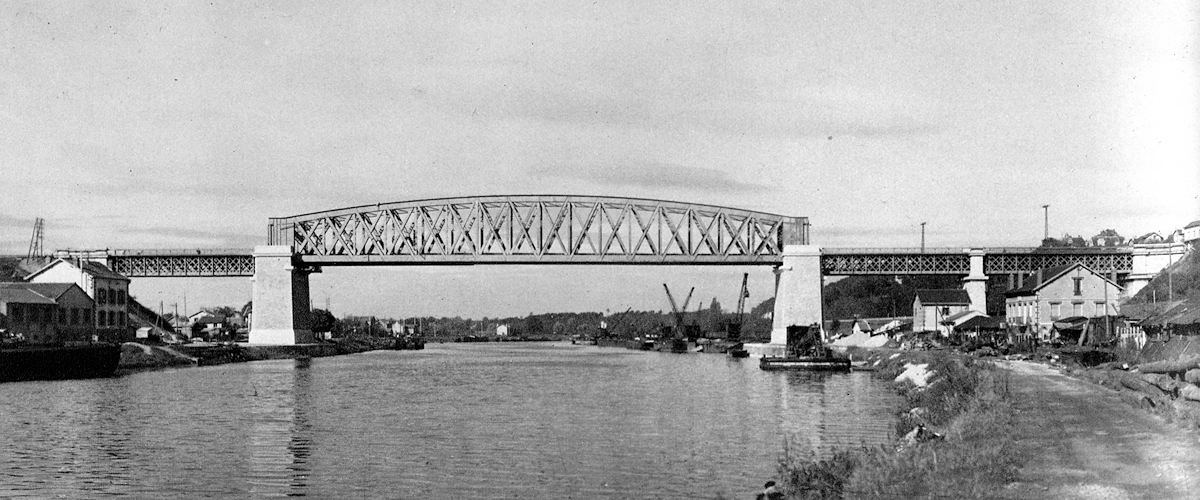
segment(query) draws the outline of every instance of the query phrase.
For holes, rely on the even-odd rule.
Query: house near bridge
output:
[[[1048,341],[1052,339],[1054,321],[1070,317],[1092,318],[1119,314],[1118,298],[1122,290],[1114,281],[1080,263],[1041,269],[1026,278],[1023,286],[1005,292],[1006,322],[1024,333],[1035,335],[1042,341]]]
[[[970,309],[971,301],[968,291],[961,289],[928,289],[924,290],[917,290],[913,304],[913,332],[937,331],[943,335],[948,335],[950,330],[942,323],[946,319]]]
[[[95,301],[94,316],[91,321],[100,340],[108,342],[122,342],[132,340],[134,336],[128,317],[128,291],[130,279],[110,269],[102,263],[81,259],[70,259],[56,258],[45,266],[26,277],[26,281],[33,283],[74,283]]]
[[[74,283],[39,283],[7,282],[0,284],[0,327],[6,340],[21,340],[37,344],[84,342],[93,340],[95,329],[92,323],[94,301]]]

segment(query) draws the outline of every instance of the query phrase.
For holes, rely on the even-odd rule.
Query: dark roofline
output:
[[[131,281],[130,278],[124,276],[112,270],[105,265],[97,262],[86,260],[82,260],[84,267],[89,265],[100,267],[99,271],[94,270],[82,269],[85,272],[98,275],[105,279],[111,279],[127,281]],[[66,258],[58,257],[41,268],[23,278],[27,281],[40,274],[60,262],[78,269],[82,268],[76,262]]]

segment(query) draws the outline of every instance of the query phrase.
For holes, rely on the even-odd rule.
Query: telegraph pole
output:
[[[925,249],[925,227],[927,223],[928,222],[922,222],[920,223],[921,229],[921,252],[924,253]]]

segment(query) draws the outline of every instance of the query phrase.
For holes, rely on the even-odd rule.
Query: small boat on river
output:
[[[766,357],[760,358],[760,368],[764,370],[797,370],[820,371],[850,371],[851,363],[849,359],[835,356],[802,356],[800,357]]]
[[[851,371],[851,362],[849,358],[835,355],[822,341],[822,335],[818,324],[810,327],[800,327],[794,326],[788,327],[787,336],[786,357],[764,357],[760,359],[760,370],[796,370],[819,371]]]

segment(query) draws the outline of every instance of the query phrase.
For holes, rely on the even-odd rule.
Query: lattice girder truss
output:
[[[1123,274],[1131,272],[1133,264],[1133,257],[1131,253],[1040,253],[1012,254],[999,253],[984,255],[984,274],[1011,274],[1030,273],[1040,269],[1073,264],[1078,262],[1099,273],[1115,272]]]
[[[914,275],[937,274],[960,274],[965,275],[969,273],[969,256],[965,254],[887,254],[866,253],[862,254],[843,254],[821,255],[821,265],[823,274],[828,275]]]
[[[223,277],[254,276],[254,257],[248,252],[243,255],[150,255],[112,256],[108,257],[108,266],[116,272],[129,277]]]
[[[855,253],[846,251],[821,255],[822,272],[826,275],[931,275],[936,274],[967,275],[970,271],[970,257],[965,252],[945,253],[920,253],[915,250],[911,252],[882,253],[874,252]],[[990,253],[984,254],[984,274],[990,275],[1031,273],[1041,269],[1080,262],[1097,272],[1115,272],[1119,274],[1129,273],[1132,268],[1132,253],[1102,252],[1089,253],[1085,252],[1055,253],[1029,251]]]
[[[441,199],[358,207],[271,220],[271,245],[290,245],[303,262],[312,264],[421,263],[493,263],[774,264],[780,262],[784,244],[807,244],[807,219],[730,208],[652,200],[603,197],[514,196]]]

